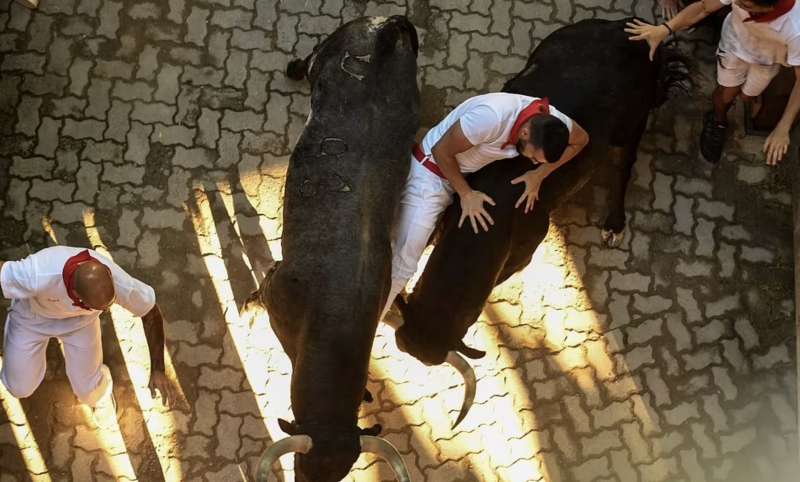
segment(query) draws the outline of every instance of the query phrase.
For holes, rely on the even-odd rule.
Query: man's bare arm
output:
[[[149,312],[142,317],[143,326],[150,354],[151,366],[151,370],[156,370],[163,373],[165,371],[164,354],[166,349],[164,339],[163,317],[157,303]]]

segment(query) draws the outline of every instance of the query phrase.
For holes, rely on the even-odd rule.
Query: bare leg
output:
[[[725,87],[717,85],[712,95],[712,102],[713,104],[715,117],[718,123],[723,124],[727,124],[727,113],[741,90],[741,86],[733,87]]]

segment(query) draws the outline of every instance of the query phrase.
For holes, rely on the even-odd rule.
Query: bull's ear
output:
[[[398,28],[391,26],[391,27],[382,29],[379,34],[379,37],[376,44],[376,53],[379,58],[392,53],[401,34]]]
[[[279,418],[278,420],[279,426],[283,431],[289,435],[296,435],[300,432],[295,421],[291,422]]]
[[[378,436],[382,430],[382,426],[379,424],[377,424],[370,427],[360,429],[361,436],[362,435]]]

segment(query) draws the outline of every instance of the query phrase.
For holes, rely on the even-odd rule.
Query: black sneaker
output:
[[[713,111],[710,111],[705,114],[702,132],[700,138],[700,150],[703,157],[709,162],[714,164],[718,163],[722,155],[728,127],[727,123],[721,123],[717,121]]]

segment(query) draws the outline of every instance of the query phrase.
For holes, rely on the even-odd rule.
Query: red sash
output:
[[[760,14],[750,14],[749,18],[745,19],[744,22],[749,22],[751,21],[761,23],[769,22],[778,18],[786,14],[795,6],[795,0],[779,0],[771,11]]]
[[[511,131],[508,139],[502,147],[512,146],[517,144],[519,137],[519,131],[524,123],[536,115],[549,114],[550,112],[550,106],[548,98],[542,98],[532,102],[520,112]]]
[[[69,258],[66,262],[63,269],[62,274],[67,293],[69,297],[73,302],[73,306],[79,307],[86,310],[92,310],[82,303],[74,288],[74,275],[79,266],[84,263],[93,259],[88,250],[84,250],[76,255]]]

